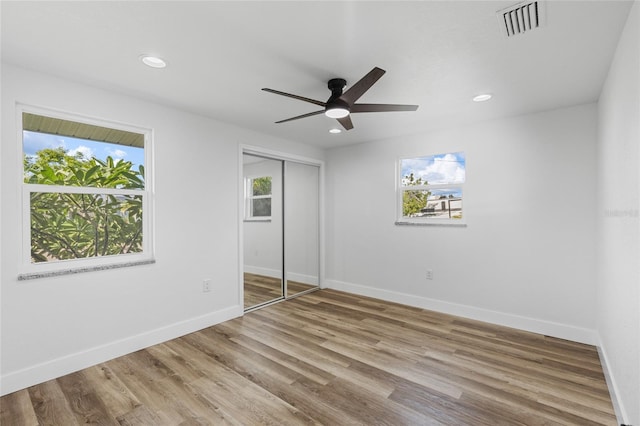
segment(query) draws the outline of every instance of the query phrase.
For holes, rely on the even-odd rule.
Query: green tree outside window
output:
[[[34,263],[58,260],[74,259],[142,252],[143,226],[143,196],[125,192],[120,194],[116,191],[90,193],[35,191],[30,192],[31,259]],[[94,158],[84,158],[82,154],[70,155],[62,148],[40,150],[33,156],[24,156],[24,183],[36,185],[52,185],[68,187],[90,187],[120,190],[143,190],[145,186],[144,177],[144,166],[140,165],[135,171],[131,162],[122,160],[116,161],[110,156],[104,161]]]

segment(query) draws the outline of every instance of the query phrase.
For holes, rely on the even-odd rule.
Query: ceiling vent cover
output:
[[[508,37],[525,33],[543,27],[545,23],[545,9],[543,1],[525,1],[497,12],[497,16],[502,33]]]

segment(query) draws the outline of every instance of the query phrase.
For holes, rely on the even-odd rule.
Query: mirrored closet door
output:
[[[286,297],[290,297],[302,292],[317,288],[319,284],[319,166],[286,161],[285,166],[285,276]]]
[[[275,159],[251,155],[244,153],[243,160],[244,209],[243,234],[244,281],[244,309],[275,301],[284,297],[283,264],[283,166],[283,161]]]
[[[243,153],[244,214],[243,237],[244,307],[247,310],[318,289],[320,283],[319,214],[320,169],[318,165],[267,157],[253,153]]]

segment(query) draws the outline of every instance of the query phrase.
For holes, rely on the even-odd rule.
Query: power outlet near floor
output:
[[[204,279],[202,285],[202,291],[205,292],[210,292],[211,290],[211,279]]]
[[[426,272],[426,279],[429,280],[433,280],[433,270],[429,269]]]

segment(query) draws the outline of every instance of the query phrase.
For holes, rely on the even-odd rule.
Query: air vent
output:
[[[526,33],[544,26],[545,20],[544,5],[544,1],[526,1],[515,5],[497,12],[497,16],[501,30],[505,36],[509,37]]]

